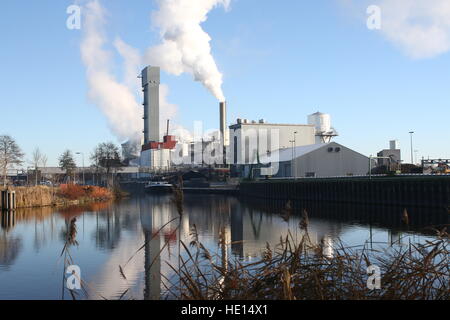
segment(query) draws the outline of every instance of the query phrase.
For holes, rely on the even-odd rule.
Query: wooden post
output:
[[[16,198],[15,191],[6,190],[2,190],[1,193],[1,205],[2,211],[12,211],[16,209]]]

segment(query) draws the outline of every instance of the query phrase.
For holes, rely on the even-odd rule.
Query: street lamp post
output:
[[[83,181],[83,185],[85,185],[86,184],[85,179],[85,172],[84,167],[85,169],[84,157],[84,153],[82,152],[77,152],[75,153],[82,156],[82,169]]]
[[[413,147],[413,134],[415,133],[414,131],[410,131],[409,134],[410,134],[411,148],[411,164],[414,164]]]
[[[297,177],[297,172],[296,168],[297,170],[296,154],[296,136],[298,132],[296,130],[294,133],[294,165],[295,163],[294,179],[298,178]]]
[[[291,159],[292,157],[291,162],[291,177],[294,178],[294,140],[290,140],[289,142],[291,143]]]

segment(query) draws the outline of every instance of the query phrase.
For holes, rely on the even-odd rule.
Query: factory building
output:
[[[188,143],[177,143],[176,147],[173,153],[172,160],[173,164],[179,167],[192,168],[212,165],[216,167],[224,165],[222,142],[214,138],[211,140],[205,140]]]
[[[279,149],[292,147],[294,143],[298,146],[314,144],[315,140],[315,129],[313,125],[290,124],[274,124],[265,122],[265,120],[255,121],[251,121],[244,119],[237,119],[237,123],[230,127],[230,148],[234,158],[232,162],[235,164],[252,164],[257,163],[257,151],[259,151],[259,155],[269,153]]]
[[[253,174],[254,166],[262,163],[262,156],[269,162],[278,162],[274,157],[276,151],[296,148],[298,147],[325,144],[330,142],[332,138],[338,135],[335,129],[331,127],[331,117],[327,114],[318,112],[308,116],[308,124],[278,124],[268,123],[264,120],[254,121],[250,121],[246,119],[238,119],[236,124],[230,126],[230,154],[228,157],[228,162],[233,164],[234,174],[245,177]]]
[[[378,162],[378,166],[386,166],[394,164],[397,164],[401,162],[401,151],[397,140],[391,140],[390,143],[390,147],[389,149],[385,149],[379,152],[377,155],[379,157]]]
[[[160,75],[160,68],[149,66],[143,70],[141,75],[144,98],[144,119],[144,144],[142,148],[140,159],[140,166],[152,170],[169,170],[171,166],[171,154],[177,143],[174,136],[169,136],[168,130],[161,143],[160,137],[159,116],[159,97]]]
[[[279,172],[273,176],[278,178],[291,177],[295,178],[308,177],[324,177],[347,176],[366,175],[369,170],[369,157],[363,155],[342,145],[332,141],[331,143],[302,146],[277,150],[275,158],[278,158],[278,163],[272,164],[272,167],[276,167]],[[260,162],[267,162],[267,159],[263,157]]]
[[[147,144],[142,147],[141,157],[140,161],[141,167],[149,168],[153,170],[169,170],[172,165],[172,153],[176,146],[177,142],[175,141],[175,137],[166,135],[164,138],[164,142],[151,142]]]

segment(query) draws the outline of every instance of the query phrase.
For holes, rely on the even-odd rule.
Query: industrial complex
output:
[[[181,141],[175,136],[170,134],[170,119],[162,119],[168,121],[164,133],[160,129],[160,107],[159,102],[160,68],[155,66],[148,66],[141,73],[143,96],[143,114],[144,128],[142,141],[134,142],[130,141],[122,145],[123,155],[129,166],[126,172],[135,172],[137,176],[183,168],[189,169],[207,166],[229,170],[231,176],[240,177],[317,177],[366,175],[370,169],[382,164],[401,163],[401,155],[396,143],[392,141],[390,149],[381,151],[376,158],[365,156],[343,145],[332,141],[339,134],[331,123],[331,116],[325,113],[317,112],[308,116],[306,124],[271,123],[263,119],[256,120],[238,119],[230,125],[227,121],[227,103],[224,101],[219,103],[219,133],[209,140],[201,139],[189,142]]]
[[[371,155],[364,155],[346,145],[333,140],[340,135],[332,124],[331,116],[326,113],[316,112],[305,117],[305,123],[272,123],[264,119],[252,120],[239,118],[229,122],[227,116],[227,101],[218,102],[218,130],[207,136],[202,132],[194,132],[192,140],[183,139],[170,131],[171,119],[161,119],[160,111],[160,68],[156,66],[146,66],[140,74],[143,98],[143,131],[140,137],[122,143],[122,167],[115,170],[116,178],[121,181],[141,180],[145,181],[183,174],[191,171],[202,172],[203,175],[197,178],[213,181],[217,178],[224,183],[228,178],[247,179],[287,179],[366,176],[381,174],[417,173],[440,174],[450,174],[450,160],[436,159],[429,159],[408,163],[403,160],[398,140],[389,140],[389,147]],[[44,180],[59,181],[65,177],[64,171],[56,167],[41,167],[38,172]],[[95,183],[95,170],[91,167],[77,167],[76,172],[86,182]],[[8,173],[9,178],[22,184],[27,183],[30,171],[13,170]]]

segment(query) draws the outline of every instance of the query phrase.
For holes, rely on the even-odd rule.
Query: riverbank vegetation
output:
[[[406,300],[450,300],[450,275],[448,233],[441,231],[437,240],[420,244],[410,244],[405,247],[391,247],[381,251],[375,251],[365,247],[346,247],[341,244],[331,250],[322,244],[312,244],[307,233],[298,243],[290,234],[274,247],[267,246],[262,255],[258,260],[247,264],[239,260],[225,260],[223,254],[213,254],[195,239],[190,245],[183,245],[188,257],[182,257],[181,268],[171,267],[177,276],[178,281],[167,286],[168,297],[184,300]],[[371,273],[377,268],[380,272],[379,287],[377,287],[375,274]]]
[[[63,184],[58,187],[39,186],[33,187],[18,187],[12,188],[16,193],[16,204],[17,208],[27,208],[40,207],[61,206],[84,204],[91,202],[101,202],[113,200],[121,196],[120,191],[94,186],[84,186],[73,184]]]
[[[101,201],[110,200],[114,198],[114,195],[112,191],[106,188],[95,186],[84,186],[73,184],[63,184],[58,188],[57,195],[58,197],[71,200],[75,200],[88,201],[88,200]]]

